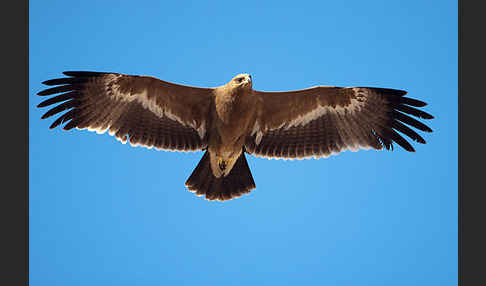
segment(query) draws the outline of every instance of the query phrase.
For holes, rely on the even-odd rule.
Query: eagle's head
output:
[[[251,75],[247,74],[238,74],[231,80],[231,84],[234,86],[242,88],[246,88],[251,89],[252,87],[252,80]]]

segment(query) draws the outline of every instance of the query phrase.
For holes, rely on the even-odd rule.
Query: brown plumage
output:
[[[205,150],[204,156],[186,182],[189,190],[210,200],[228,200],[249,192],[256,187],[244,153],[269,158],[297,159],[326,157],[347,150],[393,148],[393,142],[412,152],[416,151],[400,133],[419,143],[426,144],[425,140],[410,127],[427,132],[433,132],[428,126],[413,118],[432,119],[432,115],[420,110],[427,103],[404,96],[406,92],[401,90],[366,87],[334,87],[320,86],[302,90],[282,92],[263,92],[253,90],[251,76],[247,74],[239,74],[226,84],[216,88],[200,88],[169,83],[152,77],[96,72],[63,72],[68,77],[44,81],[46,85],[54,87],[38,92],[40,96],[56,95],[41,102],[38,107],[56,105],[43,115],[42,119],[63,112],[51,125],[50,129],[64,123],[63,129],[86,129],[100,133],[107,131],[123,143],[129,142],[133,146],[142,146],[164,150],[191,151]]]

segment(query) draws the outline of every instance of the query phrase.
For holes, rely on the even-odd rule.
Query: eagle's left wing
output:
[[[258,156],[270,158],[291,158],[326,157],[332,154],[336,154],[345,150],[372,149],[393,148],[392,142],[396,143],[408,151],[415,151],[410,143],[397,132],[398,131],[420,143],[425,144],[425,140],[406,124],[426,132],[432,132],[430,128],[409,115],[431,120],[433,116],[416,108],[426,106],[425,102],[405,97],[406,92],[401,90],[363,87],[334,87],[320,86],[303,90],[284,92],[269,92],[253,91],[259,100],[257,119],[250,136],[246,140],[245,148],[248,153]]]
[[[100,72],[63,72],[69,77],[49,80],[42,83],[53,87],[42,91],[37,94],[43,96],[57,95],[49,98],[40,103],[38,107],[56,105],[42,116],[43,119],[59,113],[65,112],[54,121],[49,128],[53,128],[64,123],[63,130],[69,130],[73,128],[86,129],[100,133],[107,131],[125,144],[128,140],[132,146],[155,147],[159,149],[185,151],[192,151],[204,149],[208,145],[205,141],[208,122],[209,107],[213,98],[213,88],[202,88],[180,85],[160,80],[153,77]]]

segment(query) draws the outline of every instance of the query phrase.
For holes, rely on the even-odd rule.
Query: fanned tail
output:
[[[205,195],[206,200],[215,200],[224,201],[239,197],[245,193],[249,193],[252,189],[256,188],[255,184],[244,153],[243,151],[227,176],[218,178],[213,175],[210,164],[210,155],[208,151],[206,151],[202,158],[188,179],[185,184],[189,190],[199,196]]]

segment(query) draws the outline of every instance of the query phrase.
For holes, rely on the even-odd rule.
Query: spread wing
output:
[[[52,124],[50,128],[66,123],[63,127],[65,131],[73,128],[82,129],[103,133],[107,131],[125,144],[128,140],[132,146],[155,147],[159,149],[185,151],[194,151],[206,148],[205,139],[208,115],[213,89],[192,87],[174,84],[151,77],[127,75],[115,73],[89,72],[72,72],[63,72],[68,77],[44,81],[43,84],[54,87],[38,92],[39,96],[49,96],[56,95],[40,103],[38,107],[56,105],[43,115],[42,119],[63,112]]]
[[[263,92],[255,91],[255,96],[259,97],[259,114],[251,135],[247,138],[245,146],[248,153],[258,156],[272,158],[291,158],[326,157],[332,154],[336,154],[348,149],[354,151],[361,149],[393,149],[393,143],[396,143],[408,151],[415,151],[411,145],[398,131],[416,142],[426,144],[425,140],[410,127],[427,132],[433,132],[430,128],[411,116],[432,120],[433,116],[417,108],[425,106],[425,102],[405,97],[406,92],[401,90],[377,88],[359,87],[346,88],[321,86],[303,90],[286,92]]]

